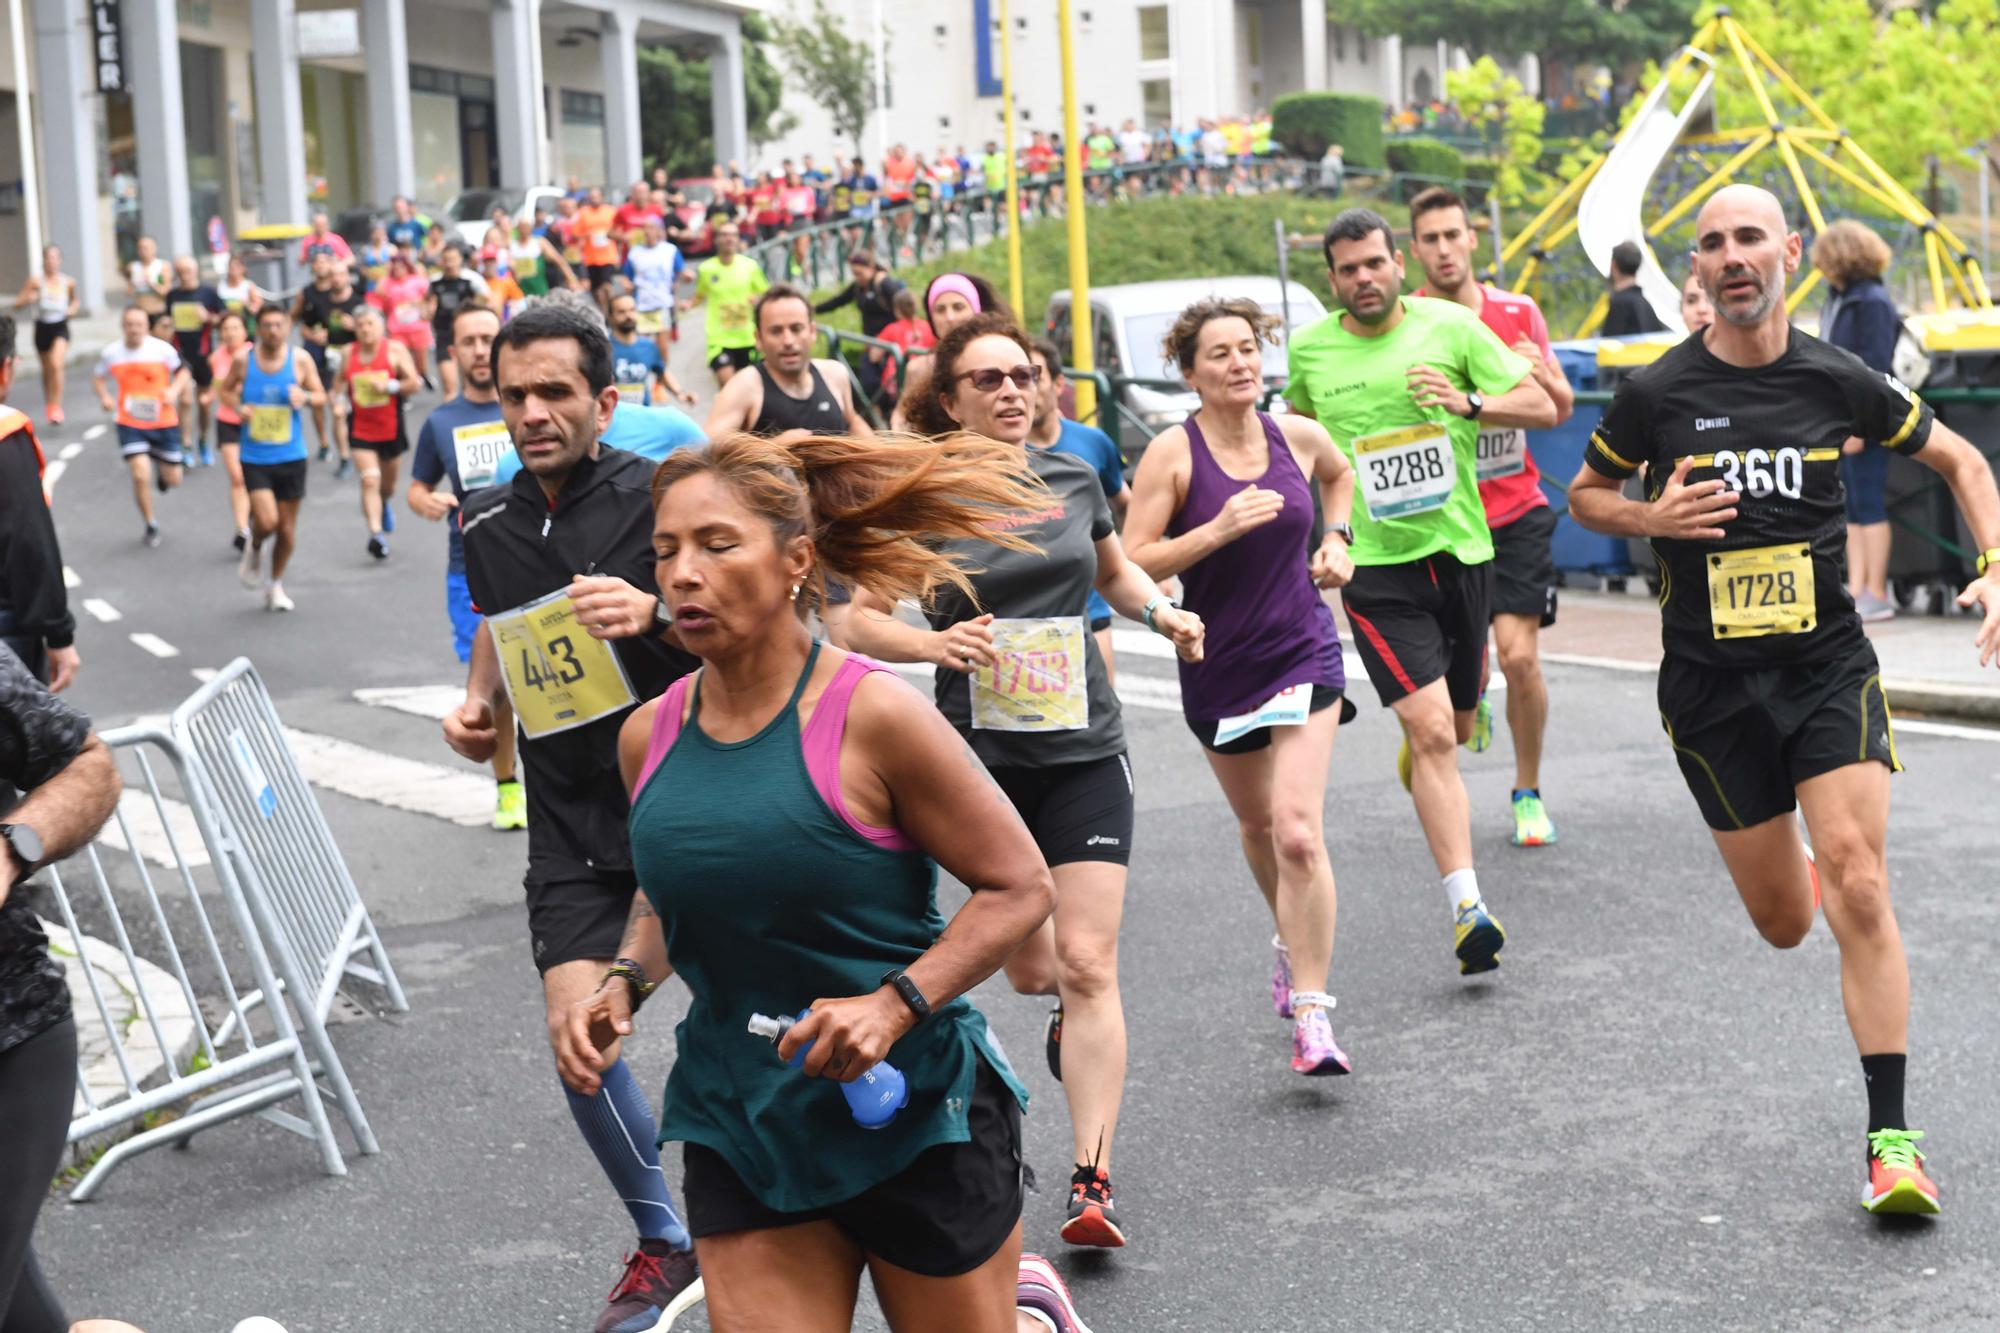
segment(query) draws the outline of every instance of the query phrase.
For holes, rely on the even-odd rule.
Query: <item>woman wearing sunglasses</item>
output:
[[[898,620],[890,600],[858,589],[847,627],[848,647],[883,660],[934,663],[937,707],[961,733],[1021,815],[1053,872],[1058,897],[1054,915],[1009,958],[1005,971],[1017,992],[1059,997],[1049,1025],[1048,1058],[1070,1102],[1076,1162],[1062,1237],[1072,1245],[1115,1247],[1125,1243],[1110,1189],[1110,1156],[1124,1081],[1127,1041],[1116,973],[1117,941],[1134,826],[1133,789],[1118,701],[1087,622],[1087,593],[1095,587],[1115,609],[1172,639],[1183,659],[1200,660],[1203,631],[1199,618],[1181,610],[1123,553],[1099,478],[1088,463],[1065,453],[1027,448],[1028,467],[1048,488],[1038,507],[997,514],[992,527],[1031,543],[1031,553],[988,540],[953,539],[941,548],[972,573],[970,590],[941,586],[924,608],[927,630]],[[984,314],[960,323],[936,347],[930,388],[912,407],[916,426],[931,436],[962,430],[1025,449],[1041,369],[1026,338],[1006,315]]]

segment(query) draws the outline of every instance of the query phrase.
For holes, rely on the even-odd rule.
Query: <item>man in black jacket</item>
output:
[[[75,622],[68,608],[61,553],[42,478],[45,461],[28,415],[0,404],[0,638],[37,678],[59,693],[72,682],[81,662],[74,644]],[[15,326],[13,316],[0,313],[0,402],[11,388],[14,370]]]
[[[511,480],[468,496],[461,519],[468,589],[486,627],[475,635],[465,702],[443,721],[446,741],[461,755],[484,764],[495,748],[494,708],[504,688],[519,724],[528,811],[529,861],[525,884],[533,957],[541,972],[551,1038],[574,1003],[599,988],[613,964],[637,887],[626,832],[627,801],[618,764],[617,734],[627,713],[696,665],[693,658],[667,642],[654,575],[650,460],[598,443],[618,403],[610,344],[596,313],[554,302],[532,308],[501,327],[491,352],[502,414],[523,466]],[[577,1124],[638,1227],[639,1243],[596,1326],[598,1333],[653,1327],[701,1297],[690,1236],[673,1210],[658,1158],[651,1105],[622,1058],[616,1058],[594,1098],[564,1090]]]
[[[856,306],[864,335],[878,338],[884,328],[897,319],[894,307],[895,297],[906,285],[886,270],[874,254],[865,250],[856,250],[849,257],[851,283],[839,292],[814,306],[815,313],[824,313],[852,303]],[[883,373],[883,354],[879,348],[869,347],[859,370],[864,396],[871,401],[878,396]]]
[[[1599,332],[1607,338],[1665,331],[1666,326],[1657,316],[1639,285],[1637,276],[1643,263],[1643,252],[1637,242],[1625,241],[1615,246],[1611,254],[1610,291],[1606,315]]]

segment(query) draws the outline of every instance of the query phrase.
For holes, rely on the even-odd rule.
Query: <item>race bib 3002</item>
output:
[[[1481,483],[1523,473],[1527,459],[1527,440],[1525,430],[1518,428],[1489,428],[1478,431],[1476,449],[1476,479]]]
[[[1028,619],[996,619],[991,625],[998,667],[980,667],[971,679],[972,723],[975,729],[1023,732],[1083,730],[1089,723],[1085,622],[1081,616]]]

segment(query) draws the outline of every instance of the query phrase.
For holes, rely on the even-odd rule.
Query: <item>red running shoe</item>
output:
[[[1125,1236],[1117,1221],[1108,1174],[1100,1167],[1078,1164],[1072,1178],[1068,1217],[1060,1232],[1061,1238],[1068,1244],[1082,1247],[1117,1248],[1125,1246]]]
[[[1868,1182],[1864,1189],[1863,1207],[1872,1214],[1936,1215],[1941,1211],[1937,1189],[1924,1170],[1925,1157],[1914,1145],[1925,1136],[1922,1131],[1886,1128],[1868,1134]]]
[[[642,1240],[640,1248],[627,1256],[625,1270],[594,1325],[594,1333],[667,1333],[679,1315],[704,1299],[704,1288],[693,1250],[674,1250],[661,1241]]]

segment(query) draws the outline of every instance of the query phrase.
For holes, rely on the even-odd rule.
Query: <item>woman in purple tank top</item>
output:
[[[1351,717],[1338,636],[1319,589],[1345,585],[1353,570],[1346,543],[1355,481],[1350,462],[1319,424],[1302,416],[1271,417],[1256,409],[1264,388],[1261,349],[1279,323],[1252,301],[1207,299],[1185,309],[1165,339],[1165,352],[1202,400],[1198,412],[1150,442],[1136,474],[1125,537],[1132,559],[1156,579],[1180,576],[1185,604],[1208,626],[1205,660],[1180,665],[1183,710],[1238,821],[1246,861],[1277,922],[1272,997],[1277,1013],[1294,1021],[1292,1069],[1307,1076],[1346,1074],[1351,1064],[1332,1036],[1326,987],[1335,925],[1335,884],[1321,824],[1327,770],[1338,724]],[[1318,486],[1327,534],[1312,548],[1313,507],[1308,478]]]

